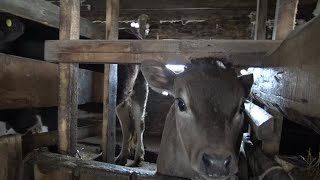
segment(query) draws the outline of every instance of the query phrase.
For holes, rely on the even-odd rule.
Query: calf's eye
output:
[[[178,102],[177,101],[179,109],[181,111],[186,111],[186,105],[184,101],[182,100],[184,99],[179,98],[176,99]]]
[[[245,108],[244,104],[243,103],[240,107],[239,112],[242,113],[244,112]]]

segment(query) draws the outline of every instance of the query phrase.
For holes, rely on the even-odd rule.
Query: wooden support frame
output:
[[[118,64],[105,64],[104,77],[104,85],[103,87],[104,91],[103,96],[103,114],[102,137],[102,161],[110,163],[114,163],[115,157],[116,132],[116,106],[117,88],[117,84],[118,78],[117,72]],[[107,0],[106,23],[106,40],[118,40],[118,30],[119,8],[119,0]]]
[[[78,95],[78,64],[71,64],[59,63],[59,76],[60,80],[59,87],[59,95],[58,118],[58,132],[59,138],[58,151],[63,154],[67,154],[73,156],[76,154],[77,123]],[[60,0],[60,26],[59,39],[64,40],[79,39],[80,33],[80,0]]]
[[[76,40],[72,41],[46,41],[45,50],[45,59],[49,61],[56,62],[83,63],[140,63],[144,60],[148,60],[153,59],[161,61],[165,63],[184,63],[192,58],[209,57],[209,56],[229,62],[235,65],[254,66],[259,66],[263,63],[265,55],[270,52],[273,52],[280,45],[281,41],[261,40],[256,41],[252,40],[160,40],[143,40],[139,41],[129,40],[110,41],[92,40]]]
[[[44,0],[0,0],[0,11],[6,12],[14,15],[34,21],[45,25],[50,27],[59,28],[59,22],[60,24],[59,16],[60,8],[53,4]],[[80,18],[80,23],[81,25],[80,30],[80,34],[85,37],[93,39],[104,39],[104,29],[101,27],[84,18]]]
[[[281,40],[285,39],[294,28],[295,26],[295,22],[297,10],[297,7],[299,0],[277,0],[275,17],[275,21],[274,26],[272,38],[274,40]]]

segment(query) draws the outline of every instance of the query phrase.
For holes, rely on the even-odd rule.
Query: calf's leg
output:
[[[132,104],[131,108],[132,116],[134,123],[135,132],[134,132],[137,138],[137,142],[136,143],[134,161],[130,164],[127,166],[137,166],[141,163],[140,162],[144,160],[144,156],[145,152],[144,153],[143,135],[145,128],[145,111],[147,102],[148,94],[148,86],[142,74],[140,73],[137,78],[135,84],[133,93],[131,97],[132,99]]]
[[[117,106],[116,111],[117,115],[121,125],[122,133],[122,145],[120,154],[117,157],[115,161],[115,163],[121,165],[126,165],[130,150],[129,141],[131,139],[130,126],[132,122],[131,123],[130,112],[130,107],[131,109],[130,100],[128,99],[122,102]]]

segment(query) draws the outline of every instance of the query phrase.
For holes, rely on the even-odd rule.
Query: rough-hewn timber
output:
[[[21,139],[21,135],[6,135],[8,136],[4,136],[0,137],[0,162],[1,160],[0,169],[0,179],[4,180],[8,180],[21,179],[20,175],[21,175],[22,170],[21,172],[22,152]]]
[[[134,41],[126,40],[112,41],[90,40],[79,40],[75,41],[46,41],[46,48],[45,59],[54,62],[93,63],[140,63],[145,60],[153,59],[168,63],[184,63],[192,58],[207,57],[209,56],[214,57],[223,61],[230,62],[235,65],[253,66],[257,66],[261,65],[266,54],[273,51],[280,45],[281,41],[259,40],[260,41],[246,40],[163,40],[159,41],[155,40],[148,40]]]
[[[115,110],[116,108],[117,84],[118,78],[117,72],[118,64],[105,64],[104,75],[104,83],[103,87],[104,91],[103,96],[103,115],[102,138],[102,149],[103,151],[102,158],[104,162],[114,163],[115,157],[116,129],[115,131],[116,121],[116,114]],[[118,40],[118,34],[119,4],[119,0],[107,0],[106,25],[106,40]]]
[[[59,102],[58,111],[58,132],[59,138],[58,151],[63,154],[67,154],[73,156],[76,154],[76,147],[77,125],[77,118],[76,118],[78,107],[78,64],[59,63],[59,97],[58,104]],[[80,0],[60,0],[60,9],[59,40],[66,40],[79,39],[80,33]]]
[[[38,148],[50,146],[54,146],[58,144],[58,132],[56,131],[52,131],[50,132],[40,133],[38,134],[26,135],[22,137],[22,145],[23,153],[24,157],[28,152],[34,151],[33,150]],[[89,125],[91,126],[79,127],[77,130],[77,139],[81,139],[94,136],[98,136],[100,134],[101,130],[101,124],[99,123],[100,124]]]
[[[258,68],[252,69],[255,79],[255,83],[252,89],[253,95],[260,101],[264,103],[271,108],[282,112],[288,119],[312,129],[320,135],[320,99],[317,98],[320,91],[320,86],[319,82],[320,74],[319,67],[320,69],[320,50],[319,46],[320,38],[319,34],[320,30],[320,15],[309,22],[303,27],[292,32],[276,51],[264,63],[265,66],[270,68]],[[272,67],[277,65],[277,68]]]
[[[256,20],[255,23],[255,30],[254,39],[257,40],[262,40],[266,39],[266,23],[268,16],[268,0],[257,0]]]
[[[244,102],[245,110],[245,111],[249,118],[249,123],[255,134],[257,139],[260,140],[270,140],[272,136],[274,128],[274,120],[272,115],[271,115],[263,109],[256,105],[250,102],[246,102],[245,104]]]
[[[50,107],[58,105],[58,100],[59,72],[57,64],[45,62],[37,60],[15,56],[0,53],[0,105],[0,109],[14,109],[19,108],[42,107]],[[82,104],[90,102],[102,102],[101,94],[103,89],[94,87],[101,87],[102,85],[103,74],[94,72],[87,70],[79,69],[79,92],[78,103]]]
[[[161,175],[155,174],[155,171],[146,170],[140,169],[121,166],[112,164],[108,164],[100,162],[94,161],[87,161],[61,155],[45,152],[35,152],[31,154],[25,160],[24,173],[25,180],[41,180],[33,177],[37,175],[37,177],[46,177],[50,180],[60,180],[66,177],[70,179],[89,180],[101,180],[105,179],[128,180],[136,179],[143,180],[183,180],[183,178],[165,176]],[[34,173],[33,170],[35,166],[35,170],[37,174]]]
[[[0,0],[0,11],[7,12],[20,17],[24,18],[55,28],[59,28],[59,14],[60,8],[53,4],[44,0]],[[103,29],[84,18],[81,18],[81,23],[80,34],[85,37],[95,39],[103,39],[104,35]]]
[[[296,17],[297,9],[298,4],[299,0],[277,0],[276,10],[274,26],[273,31],[272,39],[275,40],[281,40],[285,39],[290,32],[294,29]]]

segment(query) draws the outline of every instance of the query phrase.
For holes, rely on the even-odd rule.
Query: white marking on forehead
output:
[[[162,95],[167,96],[170,94],[166,91],[164,91],[163,90]]]
[[[184,72],[186,66],[184,65],[180,65],[168,64],[167,63],[166,68],[172,71],[176,74],[180,74],[180,73]]]
[[[244,69],[243,68],[240,72],[241,75],[246,75],[250,73],[246,70]]]
[[[222,68],[225,69],[226,69],[225,64],[224,66],[223,62],[219,61],[216,61],[217,65]]]

